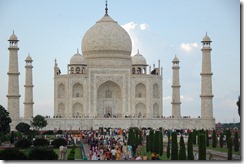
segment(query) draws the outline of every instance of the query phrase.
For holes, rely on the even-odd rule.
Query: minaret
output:
[[[201,100],[201,117],[204,118],[213,118],[213,110],[212,99],[214,95],[212,93],[212,80],[211,78],[213,74],[211,71],[211,49],[210,45],[212,41],[211,42],[210,38],[206,35],[201,42],[202,42],[202,50],[201,48],[202,54],[202,70],[201,74],[200,74],[202,78],[201,85],[201,96],[200,94]]]
[[[7,97],[8,101],[8,106],[7,108],[11,119],[18,119],[20,115],[19,104],[20,95],[19,92],[19,76],[20,74],[18,68],[18,49],[19,51],[18,45],[18,41],[19,41],[13,31],[13,33],[8,40],[9,42],[9,49],[8,47],[9,53],[9,70],[7,74],[8,74],[8,93]]]
[[[173,75],[172,90],[172,117],[175,118],[180,118],[181,116],[180,103],[181,105],[180,98],[180,88],[179,75],[179,71],[180,67],[179,66],[179,62],[180,62],[178,58],[177,59],[176,55],[172,62],[173,64],[173,68],[172,66],[173,71]]]
[[[61,72],[58,66],[57,60],[55,59],[54,72],[54,78],[59,75],[61,74]]]
[[[33,86],[34,88],[32,77],[32,67],[33,69],[32,63],[33,61],[29,54],[28,56],[25,61],[26,61],[26,67],[25,65],[26,70],[26,74],[25,83],[24,88],[25,86],[25,94],[24,111],[24,118],[29,118],[33,117],[33,103],[34,105],[33,98]]]

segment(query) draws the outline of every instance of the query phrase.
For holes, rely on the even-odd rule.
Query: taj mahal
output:
[[[148,66],[147,62],[139,50],[136,54],[132,54],[132,42],[128,33],[114,20],[108,15],[108,9],[106,3],[105,15],[99,20],[85,33],[81,43],[81,51],[71,56],[70,61],[67,65],[67,70],[60,70],[58,63],[58,58],[55,59],[53,71],[54,81],[54,116],[51,118],[46,118],[48,125],[41,130],[52,130],[56,129],[69,130],[80,130],[97,129],[100,127],[123,128],[136,127],[147,127],[171,129],[171,128],[178,129],[184,128],[209,129],[215,128],[215,120],[213,116],[213,108],[212,101],[213,97],[212,90],[211,51],[211,38],[206,34],[202,40],[202,72],[200,73],[201,83],[201,90],[199,89],[201,104],[201,116],[197,118],[181,117],[180,82],[180,60],[175,56],[172,60],[172,115],[168,118],[163,117],[163,74],[159,59],[156,65]],[[8,82],[8,92],[7,96],[8,104],[7,109],[12,120],[11,126],[11,130],[15,130],[16,125],[21,122],[25,122],[29,124],[33,117],[34,101],[33,95],[32,64],[33,61],[30,55],[26,56],[25,79],[24,118],[20,117],[20,102],[19,83],[18,56],[18,37],[13,33],[9,39],[9,61]]]

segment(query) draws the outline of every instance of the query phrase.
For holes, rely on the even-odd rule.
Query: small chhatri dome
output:
[[[27,56],[25,61],[33,61],[29,53],[28,56]]]
[[[202,42],[212,42],[210,38],[207,34],[207,32],[204,38],[203,38]]]
[[[139,48],[137,54],[132,57],[132,65],[140,65],[147,66],[147,63],[145,58],[139,53]]]
[[[87,62],[83,55],[81,55],[78,51],[77,49],[77,53],[72,56],[70,60],[70,65],[87,65]]]
[[[175,54],[175,58],[174,56],[173,62],[179,62],[179,60]]]
[[[15,36],[14,32],[13,30],[13,34],[10,36],[9,41],[18,41],[18,39],[16,35]]]

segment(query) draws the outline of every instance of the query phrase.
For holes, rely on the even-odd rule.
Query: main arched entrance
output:
[[[122,117],[122,107],[121,90],[119,85],[114,82],[110,81],[108,81],[100,85],[97,91],[97,117]]]

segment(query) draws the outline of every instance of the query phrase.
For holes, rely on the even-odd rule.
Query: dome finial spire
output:
[[[108,15],[108,9],[107,4],[107,0],[105,2],[105,15]]]

